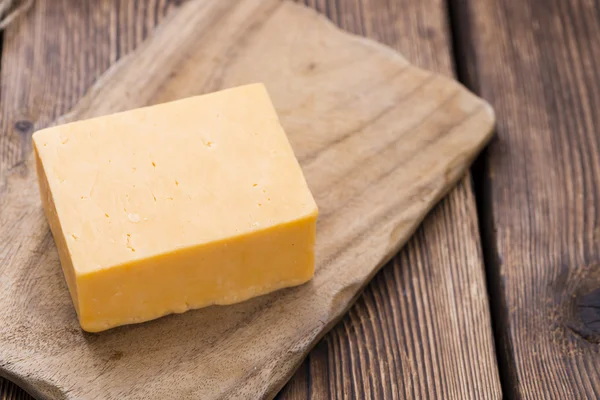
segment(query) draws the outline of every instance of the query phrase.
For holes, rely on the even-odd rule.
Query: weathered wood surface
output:
[[[485,399],[502,398],[493,346],[483,264],[480,251],[476,211],[470,177],[466,177],[433,211],[407,245],[373,280],[351,310],[314,349],[279,396],[279,400],[323,399],[330,398],[351,399],[360,397],[378,399]],[[452,77],[451,33],[447,21],[446,2],[441,0],[416,1],[412,0],[355,0],[349,1],[305,0],[304,3],[322,12],[343,29],[384,43],[399,51],[418,66]]]
[[[459,398],[466,393],[483,393],[490,397],[498,397],[498,387],[486,305],[485,288],[477,242],[477,231],[473,201],[469,186],[464,183],[436,211],[397,262],[387,267],[367,292],[364,302],[359,303],[342,326],[347,333],[333,333],[330,337],[338,340],[337,352],[329,338],[314,351],[309,364],[312,372],[344,366],[337,373],[334,382],[327,382],[320,376],[312,379],[312,396],[324,396],[326,389],[349,397],[363,390],[374,397],[386,394],[392,399],[396,395],[427,397],[449,396]],[[27,121],[35,121],[36,127],[43,126],[71,106],[63,104],[81,95],[68,92],[58,83],[59,96],[47,99],[40,104],[36,114],[28,102],[44,93],[36,87],[29,88],[33,93],[17,104],[2,102],[2,113],[14,117],[3,131],[13,135],[15,129],[25,131],[22,136],[28,139],[31,129]],[[12,145],[13,163],[5,157],[9,179],[27,168],[27,139]],[[415,52],[417,62],[449,74],[447,47],[442,60],[416,51],[417,46],[403,38],[397,39],[412,44],[407,47]],[[54,64],[28,71],[29,75],[41,74],[38,79],[54,77],[57,69],[65,71],[60,60]],[[447,45],[447,38],[426,26],[423,35],[425,40]],[[10,87],[16,88],[19,82],[6,81],[7,52],[5,47],[2,72],[2,97]],[[89,85],[85,77],[94,75],[83,64],[70,70],[78,70],[80,85]],[[38,7],[31,12],[40,20],[58,18],[59,14],[49,17],[48,10]],[[68,47],[74,39],[59,27],[52,26]],[[95,12],[92,8],[82,12],[77,29],[90,30],[80,21],[91,22],[82,13]],[[39,37],[29,49],[46,47],[48,39]],[[178,87],[175,79],[171,97],[190,88]],[[14,54],[27,57],[26,49],[13,47]],[[131,24],[118,21],[119,31],[131,29]],[[23,21],[18,29],[27,31],[36,28]],[[21,35],[9,31],[6,43],[10,44],[10,35],[14,34],[13,40],[21,40]],[[439,24],[442,28],[442,8],[438,5]],[[314,382],[327,383],[320,392]],[[383,23],[380,34],[384,39],[387,31]],[[414,7],[413,12],[424,12],[420,5]],[[16,77],[24,73],[11,68]],[[139,5],[132,8],[138,12],[145,8]],[[74,78],[64,72],[66,82]],[[465,336],[472,342],[465,348]],[[72,54],[71,63],[80,60]],[[379,18],[390,15],[380,12]],[[24,170],[22,179],[29,179]],[[302,376],[304,369],[300,369],[298,376]],[[155,9],[164,9],[160,3]],[[91,37],[89,43],[97,43]],[[325,352],[323,346],[332,349]]]
[[[494,297],[494,318],[498,327],[501,365],[508,397],[518,399],[593,399],[600,398],[600,262],[600,186],[597,181],[600,176],[600,82],[598,73],[600,22],[599,3],[585,0],[461,0],[456,14],[458,26],[463,27],[460,40],[465,44],[465,69],[469,84],[493,104],[499,116],[496,139],[490,147],[484,180],[486,212],[486,230]]]

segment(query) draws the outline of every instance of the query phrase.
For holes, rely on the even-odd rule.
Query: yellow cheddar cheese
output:
[[[286,287],[302,284],[313,277],[317,207],[264,86],[253,84],[219,92],[40,130],[33,137],[42,203],[57,246],[65,276],[82,328],[94,333],[120,325],[147,321],[164,315],[215,304],[231,304]]]

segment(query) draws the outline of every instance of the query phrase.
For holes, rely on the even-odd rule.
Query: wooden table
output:
[[[464,399],[469,398],[577,399],[600,398],[600,211],[595,210],[600,198],[600,187],[595,181],[600,172],[600,77],[595,61],[600,59],[600,5],[591,0],[305,0],[344,29],[380,41],[402,52],[417,65],[457,78],[494,105],[498,117],[497,136],[468,176],[437,206],[405,248],[375,278],[345,318],[315,348],[278,397],[282,399],[361,398],[385,399],[412,398]],[[7,28],[2,35],[0,78],[0,181],[21,164],[31,150],[30,133],[70,109],[92,83],[115,61],[133,50],[179,2],[164,0],[38,0],[30,11]],[[27,393],[0,377],[0,399],[29,399]]]

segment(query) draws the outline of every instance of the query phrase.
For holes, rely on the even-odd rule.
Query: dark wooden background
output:
[[[591,0],[307,0],[303,2],[323,13],[343,29],[380,41],[402,52],[412,63],[458,79],[494,105],[498,119],[497,136],[466,178],[434,210],[402,252],[379,273],[345,318],[317,345],[278,397],[282,399],[370,398],[374,399],[427,398],[452,399],[580,399],[600,397],[600,202],[600,152],[600,73],[595,61],[600,59],[600,3]],[[86,90],[111,64],[134,49],[180,1],[156,0],[37,0],[33,8],[4,31],[1,38],[0,91],[0,182],[29,155],[31,133],[70,109]],[[0,399],[30,399],[26,393],[0,377]]]

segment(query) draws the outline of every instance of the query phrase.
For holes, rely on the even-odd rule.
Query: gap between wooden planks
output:
[[[468,0],[457,2],[456,14],[468,85],[493,104],[498,114],[497,138],[489,148],[483,184],[486,244],[492,286],[494,319],[496,326],[502,380],[506,395],[516,399],[573,399],[600,398],[600,187],[597,183],[600,173],[600,76],[597,65],[600,54],[600,12],[597,2],[581,0],[564,1],[560,0]]]
[[[318,345],[280,397],[287,398],[357,397],[374,398],[496,398],[500,396],[491,335],[484,276],[478,241],[476,213],[468,177],[438,206],[403,252],[379,274],[343,322]],[[0,174],[18,164],[30,150],[29,137],[35,125],[44,125],[69,109],[99,75],[114,61],[133,49],[165,14],[169,6],[167,1],[104,1],[96,3],[63,0],[49,7],[40,4],[6,33],[6,45],[2,65],[2,133],[0,137]],[[363,1],[308,2],[345,29],[379,40],[401,51],[417,65],[451,75],[451,62],[444,4],[441,0]]]

